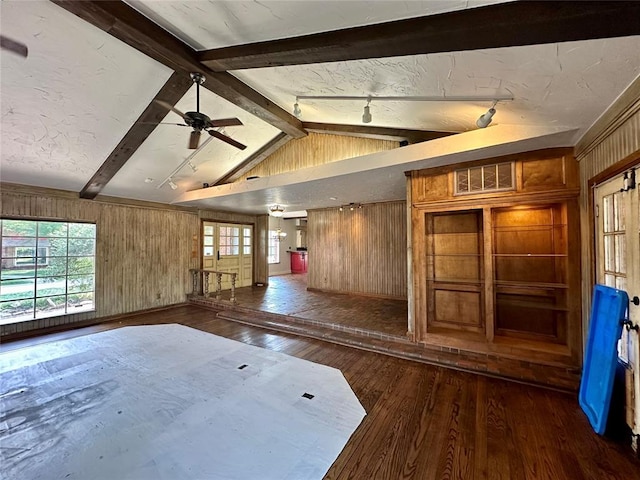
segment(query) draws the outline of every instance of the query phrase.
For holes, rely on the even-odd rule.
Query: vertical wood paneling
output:
[[[591,266],[595,264],[595,254],[591,249],[591,241],[594,226],[589,216],[589,205],[593,200],[593,193],[589,186],[589,180],[610,167],[636,152],[640,151],[640,111],[636,111],[633,115],[629,116],[626,121],[613,131],[592,149],[582,153],[579,159],[581,185],[580,206],[582,247],[581,252],[582,278],[582,295],[583,337],[585,338],[588,331],[589,315],[592,298],[591,271]]]
[[[339,211],[335,209],[309,210],[307,223],[309,260],[308,287],[324,290],[367,294],[384,297],[407,298],[406,201],[385,203],[363,205],[361,209]]]
[[[200,238],[200,217],[254,224],[256,216],[208,211],[183,210],[170,207],[138,205],[79,199],[73,193],[2,184],[1,197],[1,216],[91,222],[96,223],[97,232],[96,253],[96,311],[21,323],[3,327],[0,333],[4,334],[132,312],[184,302],[187,294],[191,292],[190,268],[199,268],[199,256],[192,257],[193,236]],[[256,256],[266,258],[264,254]]]
[[[325,134],[311,133],[306,137],[290,141],[236,181],[242,181],[251,176],[257,176],[264,177],[320,165],[332,162],[397,148],[400,142],[394,141]]]

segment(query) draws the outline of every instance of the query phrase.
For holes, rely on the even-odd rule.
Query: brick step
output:
[[[412,342],[406,339],[339,325],[326,324],[296,317],[254,310],[234,305],[226,305],[216,316],[221,319],[316,339],[414,361],[475,373],[573,392],[577,391],[581,375],[573,369],[562,365],[552,365],[500,357],[490,353],[467,351]],[[193,302],[206,306],[212,309],[211,302]]]

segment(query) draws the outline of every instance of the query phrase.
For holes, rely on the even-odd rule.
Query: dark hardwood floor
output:
[[[0,347],[3,351],[129,325],[178,323],[249,344],[281,352],[340,369],[366,410],[367,415],[327,474],[326,479],[383,480],[474,479],[539,479],[566,480],[640,479],[640,460],[634,458],[630,448],[608,437],[600,437],[593,432],[574,395],[409,361],[316,340],[239,324],[217,318],[214,311],[193,306],[183,306],[162,311],[138,315],[100,325],[4,343]]]

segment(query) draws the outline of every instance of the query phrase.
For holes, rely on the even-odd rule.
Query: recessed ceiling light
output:
[[[335,200],[333,201],[337,200],[337,197],[332,197],[334,196],[328,198],[331,200]]]
[[[145,178],[144,182],[147,183],[153,183],[154,179],[149,177],[148,177],[146,178]]]

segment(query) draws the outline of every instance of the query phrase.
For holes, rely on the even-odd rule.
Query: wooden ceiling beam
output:
[[[459,132],[446,132],[408,129],[357,125],[334,124],[311,122],[302,122],[303,127],[309,132],[340,135],[368,138],[387,140],[401,141],[405,140],[412,144],[444,137],[452,135]]]
[[[192,80],[182,73],[176,72],[172,75],[115,148],[80,192],[79,197],[87,199],[94,199],[129,159],[163,119],[167,113],[167,109],[159,104],[154,100],[160,100],[173,105],[182,98],[192,85]]]
[[[331,62],[376,58],[520,46],[636,35],[640,34],[640,1],[515,1],[439,14],[295,37],[208,50],[197,53],[199,60],[213,70],[218,71]]]
[[[289,141],[292,138],[281,132],[240,164],[227,173],[224,177],[220,178],[213,186],[234,182],[240,178],[247,172],[263,161],[269,156]]]
[[[298,119],[235,77],[225,72],[214,72],[199,62],[196,51],[152,21],[122,1],[105,1],[51,0],[61,7],[168,67],[189,77],[189,72],[201,72],[207,77],[203,87],[272,125],[294,138],[304,137],[306,133]]]

